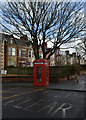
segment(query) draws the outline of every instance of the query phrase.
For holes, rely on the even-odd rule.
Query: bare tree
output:
[[[75,48],[76,48],[77,53],[80,59],[81,58],[85,58],[86,60],[86,37],[82,39],[81,38],[81,42],[79,42]]]
[[[86,60],[86,27],[85,27],[84,32],[84,36],[81,37],[81,38],[75,47],[77,53],[79,57],[80,58],[78,59],[83,58]],[[84,21],[83,19],[84,27],[86,24],[86,2],[84,2]]]
[[[39,58],[39,46],[42,46],[43,55],[43,59],[44,58],[50,59],[50,58],[54,53],[57,49],[57,48],[66,43],[68,43],[72,41],[70,40],[77,36],[78,37],[80,37],[81,36],[83,32],[82,32],[84,28],[83,19],[80,14],[81,14],[81,9],[83,8],[83,4],[80,2],[61,2],[63,1],[55,2],[27,2],[23,1],[25,2],[7,2],[1,3],[0,12],[0,16],[2,20],[1,19],[0,23],[2,27],[2,30],[8,33],[18,35],[16,36],[21,36],[25,34],[29,35],[28,36],[28,42],[30,42],[32,44],[34,52],[36,58]],[[45,46],[45,42],[52,44],[51,49],[46,50]]]

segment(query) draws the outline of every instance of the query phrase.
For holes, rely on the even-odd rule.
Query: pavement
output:
[[[82,92],[86,92],[86,86],[85,88],[86,84],[86,75],[83,75],[79,77],[79,79],[78,83],[76,79],[72,80],[62,81],[64,82],[60,81],[62,82],[53,83],[49,83],[49,85],[44,87],[46,89],[58,90],[67,91],[71,91]],[[8,87],[6,86],[11,87],[28,87],[41,88],[37,86],[35,87],[33,84],[33,82],[23,83],[18,82],[20,83],[15,82],[17,83],[2,83],[2,86],[4,86]]]

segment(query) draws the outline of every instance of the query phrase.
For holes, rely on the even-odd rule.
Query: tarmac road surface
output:
[[[85,102],[84,104],[85,97],[85,93],[83,92],[67,91],[51,90],[43,88],[37,88],[19,87],[3,87],[2,98],[2,114],[3,118],[83,118],[81,119],[85,118],[84,114]]]
[[[26,118],[30,120],[33,118],[43,119],[47,118],[52,119],[67,119],[69,118],[77,120],[76,119],[76,118],[80,120],[86,120],[86,75],[84,75],[79,77],[79,81],[77,84],[76,80],[74,81],[69,81],[54,83],[50,83],[48,87],[35,87],[34,88],[33,83],[3,83],[3,85],[0,84],[0,104],[2,101],[2,106],[0,106],[0,115],[1,117],[1,109],[2,111],[2,116],[3,120],[5,118],[10,118],[10,120],[14,120],[14,118],[17,119],[15,118],[22,120],[22,118]],[[7,120],[9,119],[5,119]]]

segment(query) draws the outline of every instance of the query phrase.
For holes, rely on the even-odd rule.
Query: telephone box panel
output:
[[[34,72],[34,86],[44,86],[49,85],[49,64],[48,60],[42,59],[38,59],[33,62],[34,68],[33,66]]]

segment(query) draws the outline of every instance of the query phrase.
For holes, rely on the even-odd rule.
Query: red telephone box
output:
[[[42,59],[37,59],[33,62],[34,68],[34,86],[45,86],[49,85],[49,64],[48,60]]]

